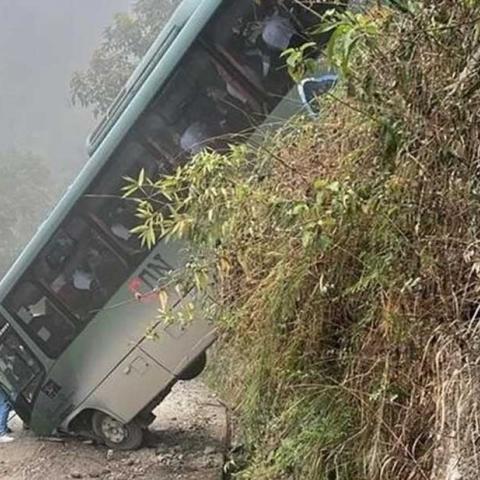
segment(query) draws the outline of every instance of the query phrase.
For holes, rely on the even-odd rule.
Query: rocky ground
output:
[[[220,480],[222,476],[223,459],[227,445],[228,430],[226,409],[202,383],[194,381],[177,385],[170,395],[156,410],[157,419],[151,427],[151,432],[144,448],[134,452],[119,452],[73,438],[61,439],[43,439],[37,438],[27,431],[22,431],[20,423],[15,419],[10,423],[17,441],[7,444],[0,445],[0,480],[47,480],[82,479],[126,480]]]

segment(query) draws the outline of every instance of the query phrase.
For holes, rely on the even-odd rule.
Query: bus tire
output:
[[[205,368],[207,361],[207,357],[206,352],[202,352],[185,370],[181,372],[178,378],[181,380],[191,380],[195,378],[201,374]]]
[[[119,450],[135,450],[139,448],[143,441],[143,430],[140,424],[135,421],[124,424],[102,412],[96,411],[92,417],[92,429],[96,436],[100,438],[108,448]]]

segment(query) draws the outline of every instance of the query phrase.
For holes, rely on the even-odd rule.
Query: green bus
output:
[[[164,324],[158,310],[158,290],[163,288],[170,272],[183,265],[181,246],[160,240],[152,251],[144,249],[130,230],[135,226],[135,203],[121,198],[125,177],[137,177],[142,168],[151,178],[172,172],[203,147],[219,147],[279,117],[299,106],[300,99],[279,55],[286,47],[306,41],[304,31],[329,4],[318,2],[305,9],[297,1],[211,0],[183,0],[88,141],[88,162],[0,283],[0,382],[19,417],[36,433],[46,435],[61,431],[92,435],[112,448],[133,449],[141,445],[143,432],[154,418],[152,412],[178,380],[195,378],[205,366],[207,348],[215,341],[215,330],[207,319],[198,318],[186,327]],[[188,300],[170,292],[171,307],[178,308]]]

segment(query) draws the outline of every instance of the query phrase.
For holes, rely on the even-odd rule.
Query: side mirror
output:
[[[307,78],[301,81],[298,87],[298,92],[301,99],[302,103],[312,117],[318,117],[320,111],[318,98],[332,89],[336,84],[338,80],[338,76],[335,74],[325,74],[318,77]]]

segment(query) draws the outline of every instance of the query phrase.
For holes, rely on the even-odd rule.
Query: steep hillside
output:
[[[204,306],[216,320],[222,332],[212,379],[234,406],[245,443],[245,454],[236,460],[236,478],[262,480],[292,479],[313,480],[341,480],[478,478],[478,396],[480,251],[479,234],[479,119],[480,3],[475,0],[405,0],[361,14],[340,17],[327,54],[342,75],[341,85],[323,100],[321,120],[293,120],[258,149],[245,146],[234,147],[229,154],[203,153],[174,177],[162,180],[154,186],[173,200],[173,216],[163,218],[156,210],[144,210],[149,236],[164,232],[189,239],[204,254],[194,256],[180,282],[194,283],[209,294]]]

